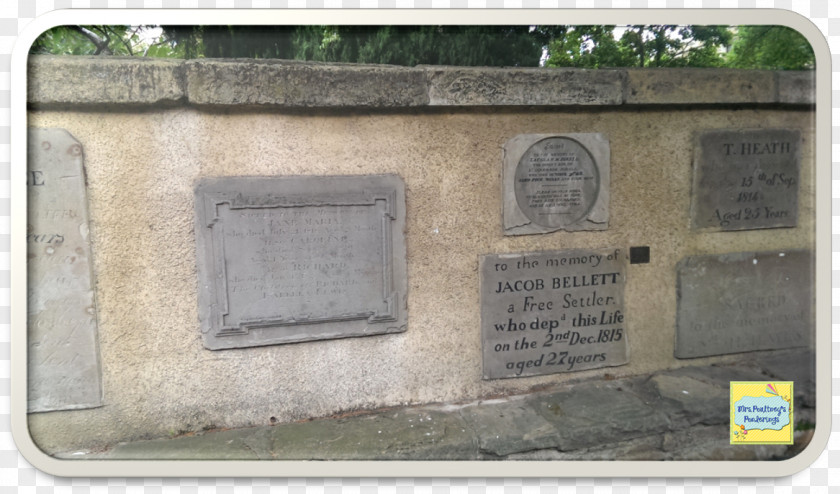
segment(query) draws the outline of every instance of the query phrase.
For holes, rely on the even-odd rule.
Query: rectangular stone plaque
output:
[[[516,136],[505,143],[502,181],[504,235],[518,235],[544,233],[559,231],[603,230],[607,228],[609,216],[610,154],[609,144],[604,134],[525,134]]]
[[[620,249],[575,250],[482,256],[480,263],[480,289],[481,325],[484,379],[510,378],[575,371],[627,364],[628,352],[624,302],[624,291],[627,254]]]
[[[688,358],[762,350],[783,349],[808,345],[813,331],[814,264],[811,252],[802,250],[780,252],[742,253],[688,257],[677,264],[677,313],[675,357]]]
[[[199,282],[199,313],[205,347],[214,350],[400,332],[406,329],[406,270],[404,234],[405,214],[404,184],[397,175],[357,176],[239,177],[204,179],[196,187],[196,228]]]
[[[797,226],[798,197],[800,166],[800,132],[796,130],[780,129],[762,129],[758,130],[718,130],[705,132],[699,135],[695,144],[694,177],[692,200],[692,228],[725,231],[788,227]]]
[[[28,130],[28,157],[27,180],[28,204],[27,245],[28,385],[28,411],[35,412],[89,408],[102,406],[102,388],[95,304],[92,282],[91,253],[82,146],[64,129],[32,129]]]

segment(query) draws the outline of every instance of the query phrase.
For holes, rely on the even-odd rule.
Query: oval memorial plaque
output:
[[[598,196],[600,182],[597,168],[591,155],[583,146],[573,139],[562,137],[551,137],[539,141],[528,148],[520,160],[515,173],[515,191],[517,203],[524,214],[537,225],[548,227],[562,227],[576,222],[587,216]]]
[[[608,217],[609,157],[608,145],[603,137],[597,134],[578,134],[550,135],[523,135],[513,139],[506,144],[505,218],[505,234],[543,233],[563,229],[570,231],[605,229]]]

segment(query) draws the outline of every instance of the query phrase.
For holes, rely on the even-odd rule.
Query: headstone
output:
[[[504,234],[511,235],[546,233],[556,231],[604,230],[608,227],[609,212],[610,150],[606,137],[601,134],[525,134],[516,136],[505,144],[502,184]]]
[[[396,175],[370,175],[364,176],[237,177],[204,179],[196,187],[196,227],[199,285],[200,321],[205,347],[214,350],[400,332],[406,329],[405,199],[403,181]]]
[[[516,254],[484,255],[480,263],[480,289],[481,325],[484,379],[510,378],[575,371],[627,364],[628,356],[624,291],[627,256],[621,249],[573,250]]]
[[[28,204],[27,244],[28,378],[28,411],[35,412],[89,408],[102,406],[102,389],[95,302],[92,281],[91,251],[82,146],[66,130],[30,128],[28,134],[28,157],[27,180]]]
[[[788,227],[797,226],[798,197],[800,166],[800,131],[784,129],[763,129],[758,130],[718,130],[705,132],[699,135],[695,147],[694,172],[694,185],[692,197],[692,228],[715,231],[725,231]]]
[[[781,252],[741,253],[688,257],[677,264],[677,313],[675,354],[676,358],[688,358],[762,350],[783,349],[808,345],[813,331],[813,313],[814,261],[810,251],[794,250]]]

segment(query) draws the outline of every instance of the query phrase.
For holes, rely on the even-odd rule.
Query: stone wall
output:
[[[814,248],[814,81],[809,73],[713,70],[585,70],[362,66],[271,61],[173,61],[72,57],[31,57],[29,80],[30,127],[64,128],[82,145],[86,172],[104,399],[99,408],[30,414],[32,438],[47,452],[93,447],[131,439],[162,437],[185,432],[292,421],[355,410],[506,395],[584,377],[642,375],[683,366],[737,361],[738,355],[675,360],[676,266],[686,256],[740,252]],[[397,174],[405,182],[408,326],[403,333],[217,351],[204,349],[199,323],[194,194],[195,183],[205,177]],[[624,298],[629,364],[606,369],[509,379],[482,380],[479,284],[480,255],[573,249],[627,248],[650,246],[650,263],[628,265]],[[696,134],[710,129],[792,128],[802,133],[797,227],[731,232],[699,232],[690,228],[692,165]],[[502,145],[517,134],[602,133],[610,145],[609,225],[607,230],[504,236],[502,222]]]

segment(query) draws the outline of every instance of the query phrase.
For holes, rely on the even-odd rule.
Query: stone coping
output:
[[[37,107],[134,106],[258,107],[275,108],[384,108],[519,106],[569,106],[712,105],[815,105],[814,72],[722,69],[628,69],[504,68],[428,66],[404,67],[384,65],[341,64],[275,60],[213,59],[176,60],[136,58],[33,55],[29,59],[28,102]]]

